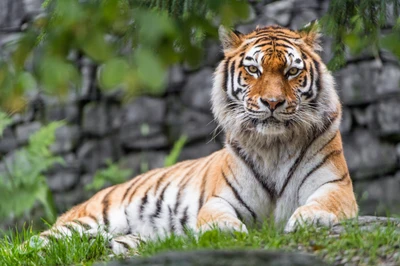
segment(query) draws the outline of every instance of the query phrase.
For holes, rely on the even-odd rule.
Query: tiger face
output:
[[[325,109],[331,109],[328,102],[324,107],[326,97],[320,97],[321,78],[323,74],[329,75],[323,80],[331,80],[330,76],[317,53],[319,49],[318,40],[318,35],[317,31],[299,32],[276,26],[260,28],[246,35],[236,32],[228,32],[224,29],[220,28],[220,37],[223,45],[225,57],[217,70],[213,95],[213,111],[219,121],[227,131],[253,132],[263,135],[292,136],[295,131],[312,129],[319,125]],[[335,94],[334,92],[331,97],[335,103]]]

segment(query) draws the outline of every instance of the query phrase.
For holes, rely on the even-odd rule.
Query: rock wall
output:
[[[96,170],[105,166],[107,160],[120,161],[122,166],[130,168],[137,174],[145,170],[163,166],[165,158],[178,138],[183,135],[188,135],[188,141],[180,156],[180,160],[196,158],[209,154],[223,146],[223,134],[213,137],[212,133],[216,127],[210,109],[210,94],[213,70],[222,56],[218,42],[209,41],[207,45],[207,53],[201,65],[194,70],[178,64],[169,70],[169,81],[164,96],[159,98],[143,96],[124,104],[119,94],[101,94],[94,81],[96,66],[87,59],[77,59],[83,74],[82,90],[71,94],[65,102],[61,103],[43,95],[36,96],[25,114],[14,116],[12,125],[6,129],[0,143],[0,158],[5,161],[16,148],[25,145],[30,134],[39,129],[41,125],[50,121],[64,119],[69,123],[57,131],[57,141],[52,148],[53,152],[65,158],[66,164],[54,167],[48,174],[48,183],[54,195],[58,209],[62,211],[90,196],[82,187],[91,181]],[[399,62],[388,54],[382,51],[380,60],[367,55],[357,57],[349,56],[347,65],[335,74],[338,90],[344,105],[342,129],[345,153],[354,183],[362,214],[372,214],[376,211],[385,214],[386,210],[400,214],[400,113],[400,71]],[[247,32],[259,25],[278,24],[296,29],[310,21],[325,15],[329,0],[284,0],[280,1],[251,1],[253,9],[250,19],[237,27],[239,31]],[[1,0],[0,5],[0,46],[17,37],[27,21],[40,11],[41,0]],[[322,55],[326,63],[330,58],[330,39],[324,39],[323,46],[325,50]]]

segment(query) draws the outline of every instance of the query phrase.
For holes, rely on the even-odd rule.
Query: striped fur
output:
[[[226,134],[225,148],[204,158],[182,162],[168,168],[152,170],[125,183],[104,189],[87,201],[75,207],[60,217],[53,228],[40,234],[45,241],[50,237],[61,237],[75,231],[94,235],[103,234],[110,238],[110,245],[115,253],[122,253],[135,246],[142,241],[171,233],[184,234],[187,229],[198,231],[210,229],[214,226],[228,230],[247,231],[247,226],[256,226],[271,216],[278,222],[286,222],[286,231],[293,231],[300,223],[314,223],[329,225],[345,218],[354,217],[357,213],[357,207],[348,170],[343,154],[339,127],[341,116],[341,106],[334,88],[332,77],[316,52],[318,35],[314,30],[307,33],[293,31],[276,26],[257,29],[246,35],[221,29],[220,34],[225,56],[215,72],[212,100],[212,108],[216,119]]]

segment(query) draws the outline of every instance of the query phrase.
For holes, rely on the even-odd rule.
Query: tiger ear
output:
[[[238,31],[234,31],[226,29],[224,26],[220,26],[219,29],[219,38],[222,44],[223,50],[225,51],[239,47],[243,40],[244,35]]]
[[[305,43],[311,47],[316,51],[320,51],[323,49],[320,45],[320,39],[321,35],[320,30],[320,26],[317,20],[314,20],[307,24],[301,29],[298,32]]]

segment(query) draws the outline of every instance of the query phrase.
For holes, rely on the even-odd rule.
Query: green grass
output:
[[[142,244],[137,251],[141,256],[150,256],[164,251],[173,250],[220,249],[259,249],[297,251],[312,253],[330,263],[341,264],[352,262],[361,265],[376,265],[380,262],[385,261],[400,263],[400,229],[389,222],[386,227],[378,226],[369,231],[361,231],[355,223],[345,223],[345,232],[339,236],[331,236],[328,229],[311,227],[303,228],[292,234],[284,234],[281,229],[267,222],[259,229],[251,229],[249,234],[239,233],[228,233],[215,230],[207,232],[197,237],[190,233],[186,236],[171,236],[167,238]],[[69,239],[61,241],[54,240],[46,250],[32,247],[21,248],[24,239],[29,239],[34,233],[27,228],[19,234],[15,233],[0,240],[0,265],[77,265],[90,265],[96,261],[107,261],[111,259],[112,252],[106,248],[107,244],[104,238],[89,239],[84,236],[74,235]]]

